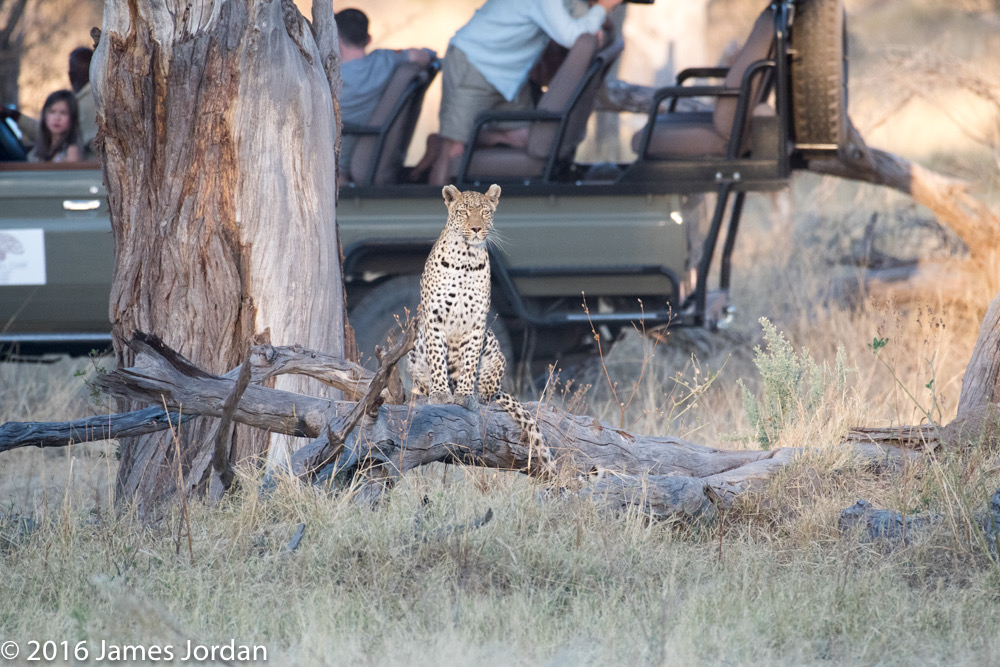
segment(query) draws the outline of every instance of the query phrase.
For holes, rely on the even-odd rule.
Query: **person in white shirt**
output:
[[[551,39],[568,48],[583,34],[599,32],[609,11],[624,0],[597,0],[586,14],[578,18],[572,17],[562,0],[487,0],[466,25],[459,29],[449,43],[442,69],[442,100],[440,112],[440,150],[430,172],[429,181],[435,185],[445,185],[448,179],[450,162],[463,153],[476,116],[482,111],[494,109],[527,109],[532,105],[525,84],[530,70]],[[506,143],[517,146],[526,143],[527,131],[500,131],[493,133],[486,143]]]

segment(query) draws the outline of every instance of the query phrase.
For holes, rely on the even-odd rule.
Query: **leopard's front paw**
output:
[[[468,410],[473,411],[478,411],[478,406],[479,402],[477,398],[474,394],[456,394],[455,397],[454,402]]]
[[[447,404],[452,403],[454,399],[451,394],[442,392],[437,392],[429,394],[428,398],[428,404]]]

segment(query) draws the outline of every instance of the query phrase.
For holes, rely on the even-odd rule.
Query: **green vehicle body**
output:
[[[670,325],[713,327],[726,316],[731,257],[746,193],[784,188],[793,169],[806,167],[809,159],[844,152],[846,88],[843,10],[840,0],[784,0],[770,4],[774,19],[773,55],[750,66],[754,76],[766,76],[775,113],[762,116],[740,106],[749,136],[736,135],[726,156],[647,160],[645,143],[636,162],[613,165],[598,178],[587,179],[589,165],[572,164],[556,178],[504,182],[494,227],[501,241],[492,249],[494,328],[516,358],[524,351],[546,360],[584,349],[593,342],[592,327],[612,336],[627,327]],[[97,165],[43,166],[0,162],[0,345],[17,345],[24,351],[84,352],[110,344],[109,297],[114,265],[114,247],[105,192]],[[383,340],[404,308],[416,308],[416,282],[430,247],[444,226],[446,212],[439,187],[408,185],[342,187],[335,217],[345,258],[344,273],[349,314],[364,354]],[[23,237],[37,254],[39,233],[44,240],[44,279],[43,284],[15,285],[3,258],[4,238]],[[702,218],[695,205],[701,193],[715,193],[717,205]],[[460,178],[458,187],[485,191],[492,182]],[[795,16],[806,34],[826,51],[796,39]],[[818,77],[823,79],[822,97],[814,94]],[[819,126],[821,139],[804,136]],[[654,104],[649,117],[651,126],[659,105]],[[749,91],[749,73],[741,85]],[[819,53],[811,61],[802,54]]]
[[[597,311],[600,299],[632,299],[635,313],[641,312],[636,298],[643,298],[650,313],[675,301],[688,259],[685,223],[680,216],[681,196],[660,194],[636,195],[577,192],[540,196],[523,187],[520,193],[502,195],[495,226],[503,242],[493,252],[523,299],[531,302],[567,299],[582,318],[583,294]],[[44,236],[44,285],[0,285],[0,341],[27,349],[79,351],[105,347],[111,342],[108,303],[114,266],[114,246],[106,197],[99,169],[48,169],[0,170],[0,235],[26,230],[41,230]],[[447,212],[437,188],[414,187],[404,196],[355,196],[349,188],[343,192],[335,214],[345,255],[345,274],[349,310],[358,305],[374,286],[397,277],[419,275],[429,248],[442,230]],[[655,267],[643,273],[635,268]]]

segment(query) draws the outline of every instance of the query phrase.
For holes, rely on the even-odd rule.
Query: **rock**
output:
[[[902,542],[907,543],[912,539],[913,532],[930,523],[932,517],[902,517],[899,513],[888,510],[878,509],[866,500],[859,499],[854,505],[842,511],[838,524],[839,531],[843,535],[858,531],[866,541]]]

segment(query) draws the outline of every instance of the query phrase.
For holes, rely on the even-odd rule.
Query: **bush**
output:
[[[744,443],[754,442],[765,450],[778,442],[783,432],[791,426],[799,424],[817,416],[831,417],[831,399],[843,395],[847,385],[847,377],[856,370],[848,367],[844,347],[838,347],[835,365],[832,371],[827,364],[818,365],[806,348],[797,353],[789,342],[767,318],[761,318],[766,349],[755,346],[754,363],[761,375],[762,389],[760,397],[756,397],[742,380],[737,380],[741,390],[743,406],[751,431],[735,436]]]

